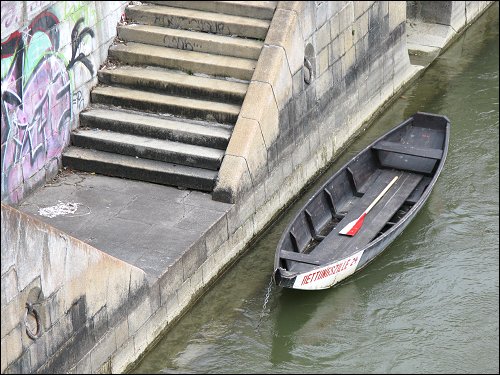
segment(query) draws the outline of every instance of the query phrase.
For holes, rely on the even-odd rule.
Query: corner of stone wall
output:
[[[2,250],[1,277],[2,290],[1,329],[2,354],[1,373],[71,372],[80,373],[96,373],[124,343],[135,341],[138,329],[151,314],[146,313],[156,304],[150,296],[146,274],[141,270],[96,249],[39,220],[1,202],[1,246]],[[28,310],[26,303],[31,303],[32,311]]]
[[[297,12],[303,12],[307,2],[294,1],[292,2],[279,2],[274,15],[253,75],[221,166],[217,182],[212,196],[214,200],[230,203],[237,203],[245,199],[246,193],[257,188],[264,183],[270,172],[269,168],[270,162],[273,157],[273,146],[279,134],[280,112],[285,110],[287,105],[293,96],[293,76],[302,69],[304,61],[304,42]]]

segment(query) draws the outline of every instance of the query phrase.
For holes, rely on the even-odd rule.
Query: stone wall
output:
[[[109,372],[109,359],[124,343],[133,339],[144,318],[139,308],[150,292],[144,271],[110,256],[36,219],[2,203],[1,209],[1,373],[58,373],[67,372],[84,373]]]
[[[116,34],[116,26],[122,15],[126,1],[2,1],[1,6],[2,31],[1,76],[2,87],[1,148],[2,169],[1,180],[1,198],[3,202],[16,203],[35,188],[55,176],[59,168],[62,150],[69,142],[70,131],[78,126],[78,113],[88,105],[90,89],[97,83],[97,71],[106,58],[108,49]]]
[[[348,144],[375,112],[415,75],[420,68],[411,65],[406,47],[406,2],[285,2],[281,1],[278,5],[261,54],[221,167],[218,183],[213,194],[214,199],[236,204],[228,216],[230,238],[241,232],[250,239],[262,230],[279,211],[312,179],[325,168],[338,153]],[[327,106],[334,112],[333,121],[322,121],[321,116]]]

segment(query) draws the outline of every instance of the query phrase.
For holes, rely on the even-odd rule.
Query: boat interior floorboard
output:
[[[361,249],[374,239],[410,196],[422,179],[423,175],[399,170],[380,169],[376,179],[366,191],[362,197],[356,199],[348,213],[336,226],[329,235],[322,240],[310,254],[303,254],[311,258],[308,262],[292,262],[291,271],[306,271],[311,268],[312,264],[321,264],[342,259],[352,254],[354,249]],[[366,216],[362,227],[357,234],[351,237],[342,235],[338,232],[350,222],[358,218],[395,176],[399,177],[395,183]]]

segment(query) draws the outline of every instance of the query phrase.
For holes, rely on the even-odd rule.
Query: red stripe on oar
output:
[[[366,217],[366,213],[363,213],[358,219],[354,225],[346,234],[346,235],[350,236],[354,236],[362,226],[365,218]]]

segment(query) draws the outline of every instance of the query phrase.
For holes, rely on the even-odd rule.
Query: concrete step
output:
[[[218,170],[224,154],[223,150],[214,149],[195,145],[191,145],[172,141],[138,136],[97,129],[92,129],[86,130],[82,129],[72,133],[71,137],[72,145],[79,147],[92,149],[146,159],[161,161],[213,170]]]
[[[225,79],[218,79],[207,77],[202,77],[179,72],[166,70],[162,68],[148,67],[121,66],[115,69],[105,69],[98,71],[99,80],[104,83],[110,85],[120,85],[147,91],[155,91],[170,95],[176,95],[201,99],[241,105],[244,99],[248,87],[248,83],[230,81]]]
[[[232,15],[268,20],[272,19],[277,3],[277,1],[149,1],[149,3],[174,7],[194,9],[199,10]]]
[[[249,81],[252,77],[256,64],[255,60],[209,54],[200,52],[188,51],[149,45],[140,43],[129,42],[127,45],[123,44],[112,45],[109,50],[109,57],[120,61],[129,65],[147,65],[180,70],[190,73],[201,73],[215,76],[226,77],[230,77]]]
[[[225,124],[235,124],[241,107],[237,105],[171,96],[119,87],[105,87],[101,86],[93,89],[91,94],[92,102],[152,112],[177,115],[185,118],[196,119]]]
[[[80,128],[95,128],[139,136],[168,140],[223,150],[226,150],[232,131],[232,126],[219,125],[206,123],[196,123],[173,118],[169,119],[128,111],[113,110],[105,108],[94,108],[80,113]]]
[[[185,188],[210,192],[213,190],[218,173],[214,171],[152,160],[146,159],[139,159],[134,157],[75,147],[70,147],[63,153],[62,158],[63,166],[84,171],[113,176],[132,179]]]
[[[270,21],[246,17],[181,8],[157,5],[140,5],[126,7],[126,15],[129,22],[133,22],[141,24],[152,25],[177,29],[191,30],[231,36],[236,35],[242,37],[264,40],[270,25]]]
[[[185,50],[251,59],[257,60],[264,42],[251,39],[245,39],[193,31],[189,31],[156,26],[133,24],[118,27],[118,37],[122,40],[128,42],[135,42]]]

